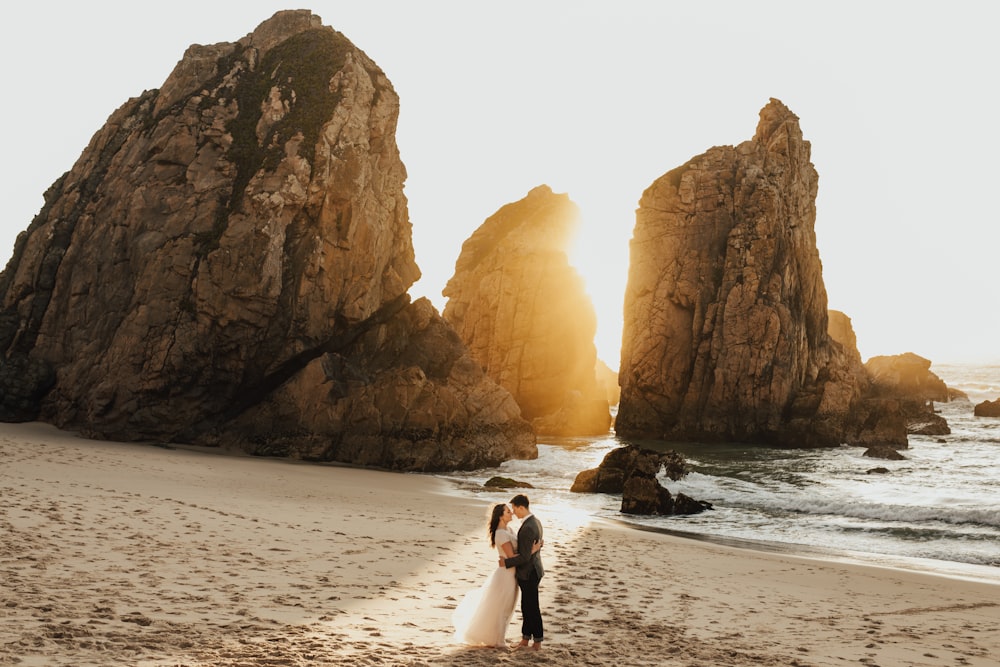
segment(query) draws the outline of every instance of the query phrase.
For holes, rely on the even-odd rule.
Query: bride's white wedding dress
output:
[[[518,594],[518,588],[515,576],[515,568],[497,567],[488,578],[484,585],[466,594],[453,613],[452,617],[456,641],[466,644],[506,648],[505,635],[513,614]],[[507,557],[501,546],[509,541],[516,548],[516,541],[512,533],[504,528],[497,528],[494,539],[499,557]]]

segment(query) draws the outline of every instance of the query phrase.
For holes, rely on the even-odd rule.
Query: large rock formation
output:
[[[608,431],[611,421],[607,395],[596,382],[595,312],[581,279],[568,262],[566,251],[578,222],[578,209],[565,194],[556,195],[546,186],[539,186],[518,202],[504,206],[484,222],[464,244],[454,272],[442,293],[449,298],[442,316],[453,325],[489,376],[510,391],[538,434],[563,435],[600,434]]]
[[[622,357],[619,373],[622,394],[615,428],[620,437],[702,441],[735,440],[786,446],[822,446],[842,443],[906,445],[905,428],[893,401],[864,401],[868,383],[858,354],[829,336],[827,302],[814,230],[818,178],[796,116],[776,99],[763,108],[754,138],[737,146],[715,147],[656,180],[642,195],[631,247],[631,266],[626,294]]]
[[[110,117],[73,167],[47,191],[43,209],[17,241],[13,257],[0,278],[0,388],[4,419],[40,419],[96,437],[226,444],[251,451],[410,469],[468,468],[536,454],[533,435],[508,393],[484,377],[459,341],[427,303],[409,304],[408,288],[418,278],[403,183],[406,175],[395,141],[399,99],[385,75],[362,51],[307,10],[280,12],[238,42],[190,47],[162,87],[128,101]]]

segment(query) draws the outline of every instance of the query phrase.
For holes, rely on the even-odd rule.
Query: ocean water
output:
[[[1000,582],[1000,418],[977,418],[972,414],[975,403],[1000,398],[1000,364],[986,365],[934,365],[931,369],[951,387],[964,391],[970,398],[936,405],[953,432],[946,436],[909,436],[909,449],[902,451],[905,461],[888,461],[863,457],[864,447],[793,450],[732,444],[715,445],[664,443],[657,446],[675,450],[686,456],[692,472],[681,481],[659,480],[673,493],[681,492],[714,505],[712,510],[686,517],[637,517],[619,513],[621,497],[607,494],[576,494],[569,491],[577,472],[597,466],[609,450],[622,445],[611,433],[604,437],[539,439],[539,459],[532,461],[508,461],[498,468],[440,475],[453,481],[457,492],[483,498],[484,503],[509,500],[514,491],[486,491],[481,486],[490,476],[501,475],[527,482],[536,487],[527,491],[534,504],[558,511],[627,522],[644,529],[661,530],[694,538],[759,549],[787,551]],[[889,469],[887,474],[868,473],[877,466]]]

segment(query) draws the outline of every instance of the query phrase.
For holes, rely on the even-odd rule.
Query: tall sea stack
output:
[[[893,402],[866,400],[869,385],[857,352],[832,339],[828,332],[827,300],[814,230],[818,177],[796,116],[781,102],[773,99],[762,110],[754,138],[737,146],[716,147],[658,178],[642,195],[630,248],[631,265],[625,298],[623,344],[619,376],[622,392],[615,430],[620,437],[674,440],[755,442],[784,446],[826,446],[844,442],[906,445],[905,426]]]
[[[586,435],[608,433],[611,422],[607,391],[597,383],[595,335],[597,323],[594,309],[579,273],[569,264],[567,250],[579,222],[579,210],[566,194],[554,194],[548,186],[538,186],[520,201],[505,205],[483,223],[464,244],[453,275],[442,293],[449,298],[443,313],[469,347],[473,356],[493,379],[510,391],[539,435]]]
[[[418,470],[473,468],[536,455],[533,433],[510,395],[483,374],[459,339],[426,300],[411,304],[406,291],[418,277],[403,186],[406,175],[394,138],[400,102],[385,74],[358,48],[307,10],[279,12],[238,42],[190,47],[161,88],[144,92],[115,111],[70,170],[47,191],[43,209],[17,241],[13,257],[0,278],[0,419],[40,419],[90,436],[126,440],[163,440],[235,447],[249,452]]]

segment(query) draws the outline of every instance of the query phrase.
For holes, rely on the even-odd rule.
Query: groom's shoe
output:
[[[531,650],[540,650],[541,648],[542,642],[540,641],[535,641],[531,648],[533,649]]]

